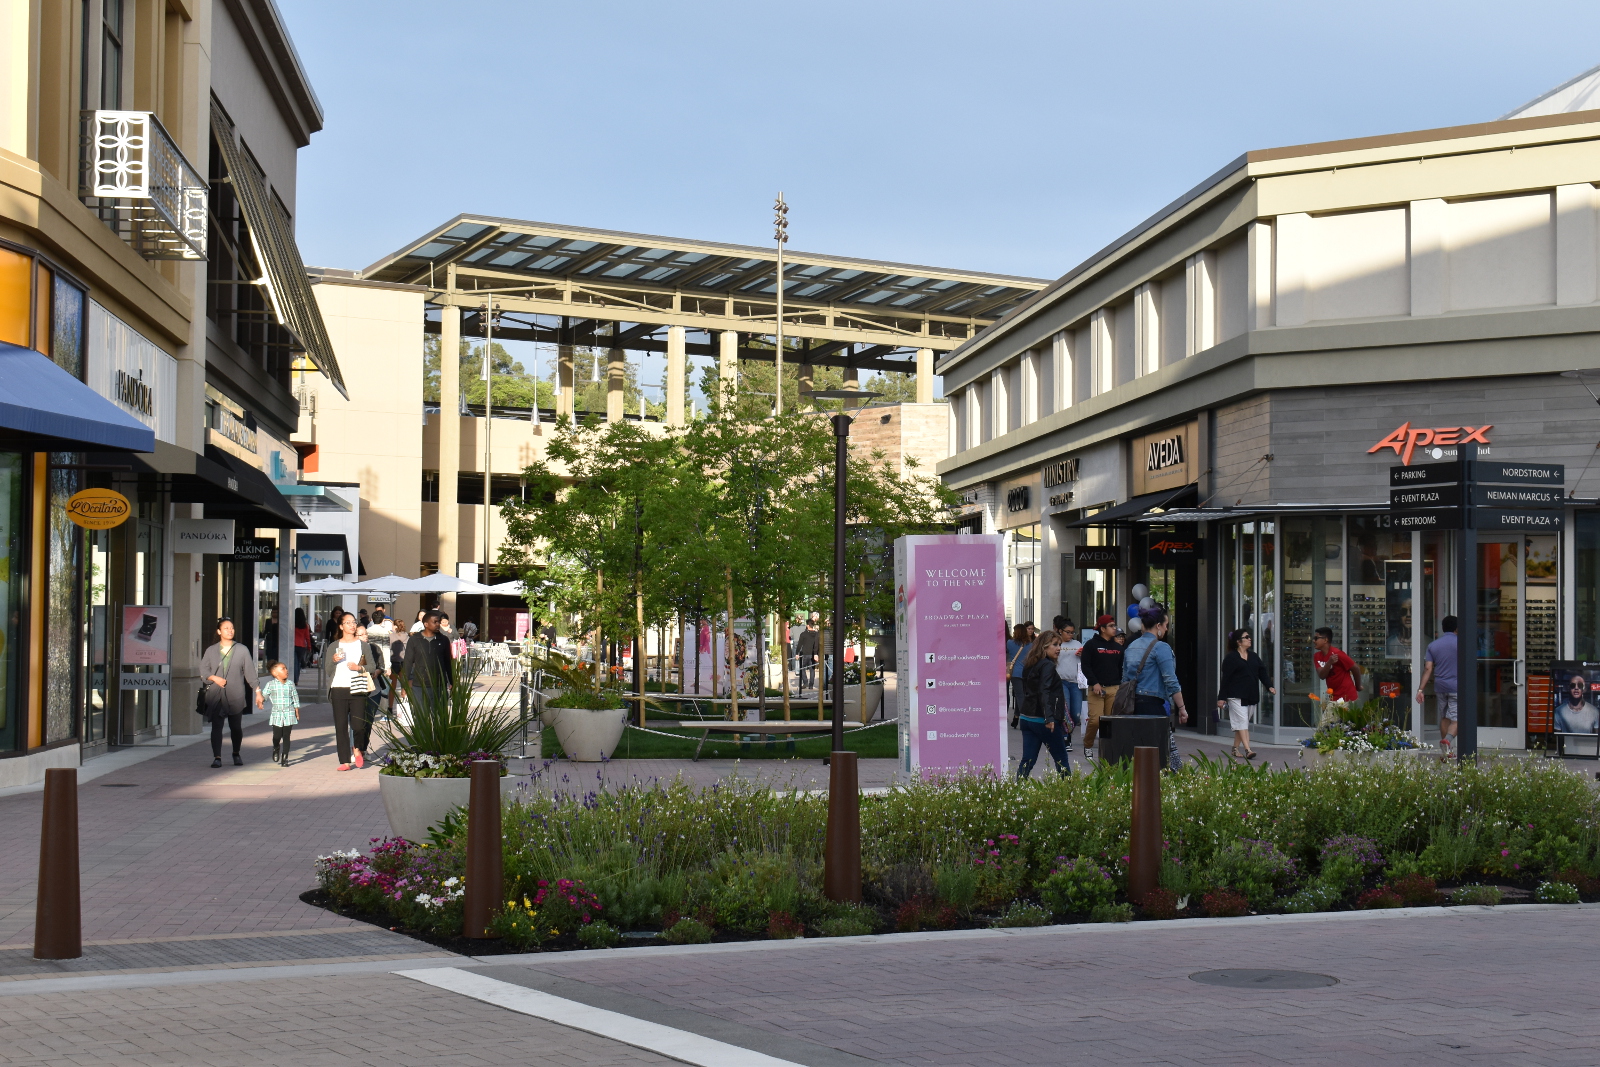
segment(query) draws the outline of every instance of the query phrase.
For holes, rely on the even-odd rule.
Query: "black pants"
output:
[[[351,763],[352,737],[353,732],[354,748],[365,753],[370,739],[371,723],[367,693],[352,693],[347,687],[329,689],[340,765]]]
[[[281,755],[286,762],[290,748],[292,726],[276,726],[272,726],[273,752],[275,758]]]
[[[211,745],[214,757],[220,759],[222,751],[222,732],[225,719],[229,728],[232,745],[232,755],[239,756],[242,736],[242,713],[218,713],[212,718]]]
[[[810,688],[814,684],[816,669],[816,657],[811,655],[804,655],[799,657],[798,676],[798,684],[801,689]]]

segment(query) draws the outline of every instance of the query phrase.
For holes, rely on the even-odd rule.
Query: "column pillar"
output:
[[[798,410],[815,410],[815,402],[804,394],[815,388],[815,369],[813,364],[807,363],[798,364],[797,376],[798,402]]]
[[[932,403],[934,399],[934,353],[932,349],[923,348],[916,352],[916,403]]]
[[[843,388],[847,390],[861,390],[860,369],[854,366],[849,366],[843,369],[844,378]],[[852,408],[861,406],[862,400],[850,400],[843,403],[846,408]]]
[[[437,535],[437,565],[441,573],[454,576],[460,553],[460,510],[458,504],[458,478],[460,465],[462,420],[460,413],[460,309],[452,304],[441,308],[441,350],[438,512]],[[452,626],[459,623],[454,617],[454,595],[441,596],[441,604],[452,616]]]
[[[621,348],[611,348],[608,353],[607,382],[607,422],[623,422],[625,411],[626,353]]]
[[[738,380],[738,333],[734,331],[724,331],[719,334],[720,341],[719,368],[719,388],[723,395],[721,400],[725,403],[732,403],[737,394]]]
[[[290,667],[291,679],[294,675],[295,637],[295,581],[294,556],[291,528],[278,529],[278,593],[279,617],[279,641],[277,649],[268,653]]]
[[[568,318],[563,317],[558,340],[557,381],[557,393],[556,404],[557,416],[565,415],[574,416],[575,381],[574,355],[570,322]]]
[[[685,424],[686,347],[686,327],[672,326],[668,328],[667,347],[666,423],[670,426],[681,426]]]

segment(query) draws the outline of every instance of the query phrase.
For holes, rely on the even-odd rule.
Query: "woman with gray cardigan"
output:
[[[222,728],[225,719],[229,727],[234,765],[241,765],[242,714],[249,705],[253,689],[256,706],[261,707],[264,701],[255,685],[258,676],[254,661],[245,645],[235,641],[235,626],[231,619],[221,618],[216,629],[218,641],[205,650],[201,660],[202,689],[201,696],[205,718],[212,723],[211,744],[214,757],[212,767],[221,767]]]

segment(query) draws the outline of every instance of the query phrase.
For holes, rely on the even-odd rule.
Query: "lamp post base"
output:
[[[861,842],[857,752],[836,750],[830,754],[829,809],[825,848],[824,892],[827,899],[860,903],[862,898],[861,873]]]

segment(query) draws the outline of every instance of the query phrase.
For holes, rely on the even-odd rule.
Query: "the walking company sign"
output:
[[[903,771],[924,776],[987,768],[1003,776],[1008,761],[1004,661],[1003,538],[999,535],[920,535],[899,538],[895,544],[897,633],[905,635],[897,650],[900,756]]]

